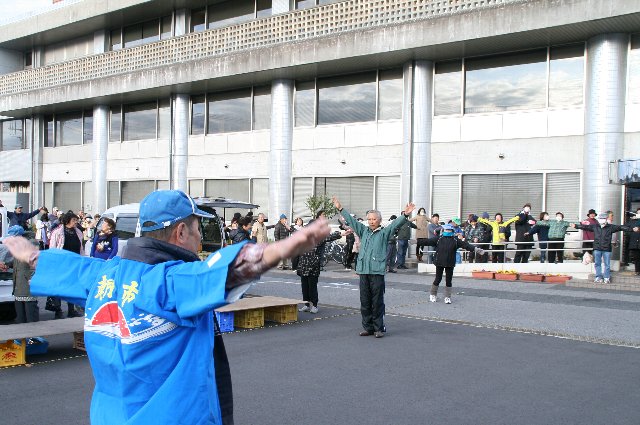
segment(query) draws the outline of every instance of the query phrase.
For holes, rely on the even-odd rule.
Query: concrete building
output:
[[[534,211],[564,212],[568,220],[586,216],[587,209],[613,210],[617,217],[640,204],[640,179],[635,160],[640,154],[640,2],[625,0],[226,0],[66,0],[30,16],[0,24],[0,116],[0,178],[5,190],[30,192],[32,204],[100,212],[110,206],[139,200],[154,188],[182,188],[194,196],[224,196],[256,203],[272,218],[279,215],[308,216],[304,202],[310,194],[335,194],[358,216],[374,207],[387,218],[409,200],[445,218],[483,212],[513,214],[530,201]]]

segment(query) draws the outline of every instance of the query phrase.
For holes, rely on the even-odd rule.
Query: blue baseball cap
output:
[[[7,229],[7,236],[20,236],[24,234],[24,232],[25,232],[23,227],[19,225],[15,225],[10,227]]]
[[[183,192],[178,190],[158,190],[149,194],[141,201],[140,205],[139,220],[142,232],[148,232],[165,228],[192,215],[213,218],[213,215],[198,209],[193,199]],[[143,226],[147,222],[152,222],[157,224],[150,226]]]
[[[453,226],[450,224],[446,224],[441,228],[445,231],[454,231],[454,226]]]

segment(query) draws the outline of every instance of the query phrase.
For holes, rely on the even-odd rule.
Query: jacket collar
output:
[[[121,258],[153,265],[170,261],[177,261],[192,262],[201,260],[196,254],[180,247],[160,240],[144,237],[138,237],[128,239],[126,249]]]

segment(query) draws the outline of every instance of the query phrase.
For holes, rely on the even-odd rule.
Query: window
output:
[[[315,178],[315,195],[337,196],[340,200],[342,204],[350,213],[355,214],[360,217],[365,217],[367,211],[373,209],[374,177],[339,177],[337,178]]]
[[[466,83],[465,88],[465,113],[477,113],[542,108],[546,107],[546,59],[547,51],[546,49],[527,52],[465,60]]]
[[[79,57],[86,56],[94,52],[94,36],[92,32],[91,34],[80,37],[60,43],[49,45],[44,47],[44,65],[47,65],[59,62],[71,60]]]
[[[198,9],[196,10],[192,10],[190,24],[191,33],[192,32],[204,31],[206,28],[206,9]]]
[[[462,179],[462,216],[465,217],[471,213],[479,215],[486,210],[492,218],[496,212],[502,213],[505,221],[517,214],[525,203],[531,203],[535,211],[542,207],[542,174],[499,174],[497,175],[464,175]]]
[[[199,96],[193,96],[192,99],[191,130],[191,135],[199,135],[204,134],[205,130],[205,118],[206,114],[205,107],[205,95]]]
[[[269,129],[271,124],[271,91],[270,87],[254,88],[253,109],[253,129],[258,130]]]
[[[88,144],[93,142],[93,111],[91,110],[84,111],[83,124],[83,143]]]
[[[551,48],[550,53],[549,82],[549,107],[558,107],[580,105],[583,103],[584,56],[584,44],[577,45]]]
[[[452,61],[450,62],[435,63],[434,90],[434,113],[436,116],[441,115],[461,114],[462,84],[462,61]]]
[[[112,30],[111,33],[110,37],[111,41],[111,50],[113,51],[122,49],[122,32],[121,28],[117,28],[119,29]]]
[[[62,183],[53,183],[53,204],[58,207],[61,211],[65,212],[69,210],[77,211],[78,209],[82,208],[82,184],[79,182],[66,182]]]
[[[54,124],[53,115],[48,115],[50,116],[46,116],[45,120],[46,124],[46,138],[44,144],[45,147],[54,147],[55,145],[54,132]]]
[[[298,10],[310,8],[314,7],[318,5],[322,5],[339,2],[344,0],[295,0],[295,9]]]
[[[29,69],[32,68],[33,64],[33,52],[29,51],[24,54],[24,65],[25,69]]]
[[[255,17],[255,0],[231,0],[213,5],[208,8],[208,28],[213,29],[249,21]]]
[[[158,139],[169,140],[171,136],[171,106],[170,99],[160,99],[158,102]]]
[[[25,148],[23,127],[23,120],[9,120],[1,122],[0,133],[1,131],[0,144],[0,150],[4,151],[24,149]]]
[[[402,119],[403,85],[403,75],[402,68],[398,70],[383,71],[379,71],[378,120]]]
[[[376,72],[318,79],[318,124],[328,124],[375,121],[376,117]]]
[[[216,93],[209,96],[208,113],[209,113],[208,126],[208,133],[220,133],[246,131],[251,131],[251,89],[239,90],[221,93]]]
[[[170,38],[172,35],[173,16],[166,16],[161,19],[161,32],[160,37],[162,40]]]
[[[123,131],[123,140],[127,141],[136,140],[141,140],[156,139],[156,134],[157,102],[149,102],[140,104],[128,105],[124,105],[123,110],[124,114]]]
[[[121,181],[121,204],[137,203],[141,201],[145,196],[154,191],[156,186],[155,181],[151,180],[146,180],[142,181]]]
[[[256,16],[258,19],[271,16],[272,14],[272,0],[257,0],[256,5]]]
[[[111,107],[110,122],[110,142],[121,142],[121,127],[122,121],[121,106],[117,105]]]
[[[24,126],[25,142],[24,146],[27,148],[31,148],[31,143],[33,139],[33,130],[32,119],[27,117],[24,121]]]
[[[315,81],[311,81],[309,82],[297,82],[295,92],[294,106],[295,126],[315,126]]]
[[[640,103],[640,34],[636,34],[631,36],[631,50],[629,51],[628,64],[628,101],[632,103]]]
[[[81,145],[83,141],[83,123],[82,112],[71,112],[73,113],[60,114],[55,116],[55,132],[56,146],[60,146]]]

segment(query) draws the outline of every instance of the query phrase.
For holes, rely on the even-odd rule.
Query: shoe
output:
[[[277,269],[282,270],[283,270],[283,267],[282,266],[278,266]]]
[[[429,301],[432,302],[436,302],[437,300],[437,296],[433,295],[430,295],[429,297]]]
[[[604,278],[604,282],[602,283],[606,284],[610,284],[611,282],[610,278]]]
[[[390,269],[389,268],[388,273],[397,273],[396,270]]]
[[[345,269],[345,271],[349,271],[352,269],[349,267],[345,267],[344,271]]]
[[[444,302],[446,304],[451,304],[451,298],[447,297],[445,297]]]
[[[599,277],[597,277],[594,279],[594,283],[602,283],[603,281],[603,279]]]
[[[380,338],[384,337],[384,332],[380,331],[376,331],[374,334],[375,338]]]
[[[305,305],[298,310],[300,312],[308,312],[310,311],[310,307],[306,305]]]
[[[63,319],[64,317],[64,315],[62,311],[56,311],[54,315],[54,318],[57,319]]]
[[[408,268],[404,265],[400,265],[396,268],[399,269],[406,269]]]
[[[318,308],[315,306],[311,306],[310,311],[310,313],[315,314],[319,313],[318,312]]]
[[[371,331],[368,331],[364,330],[359,333],[359,336],[369,336],[375,334]]]

